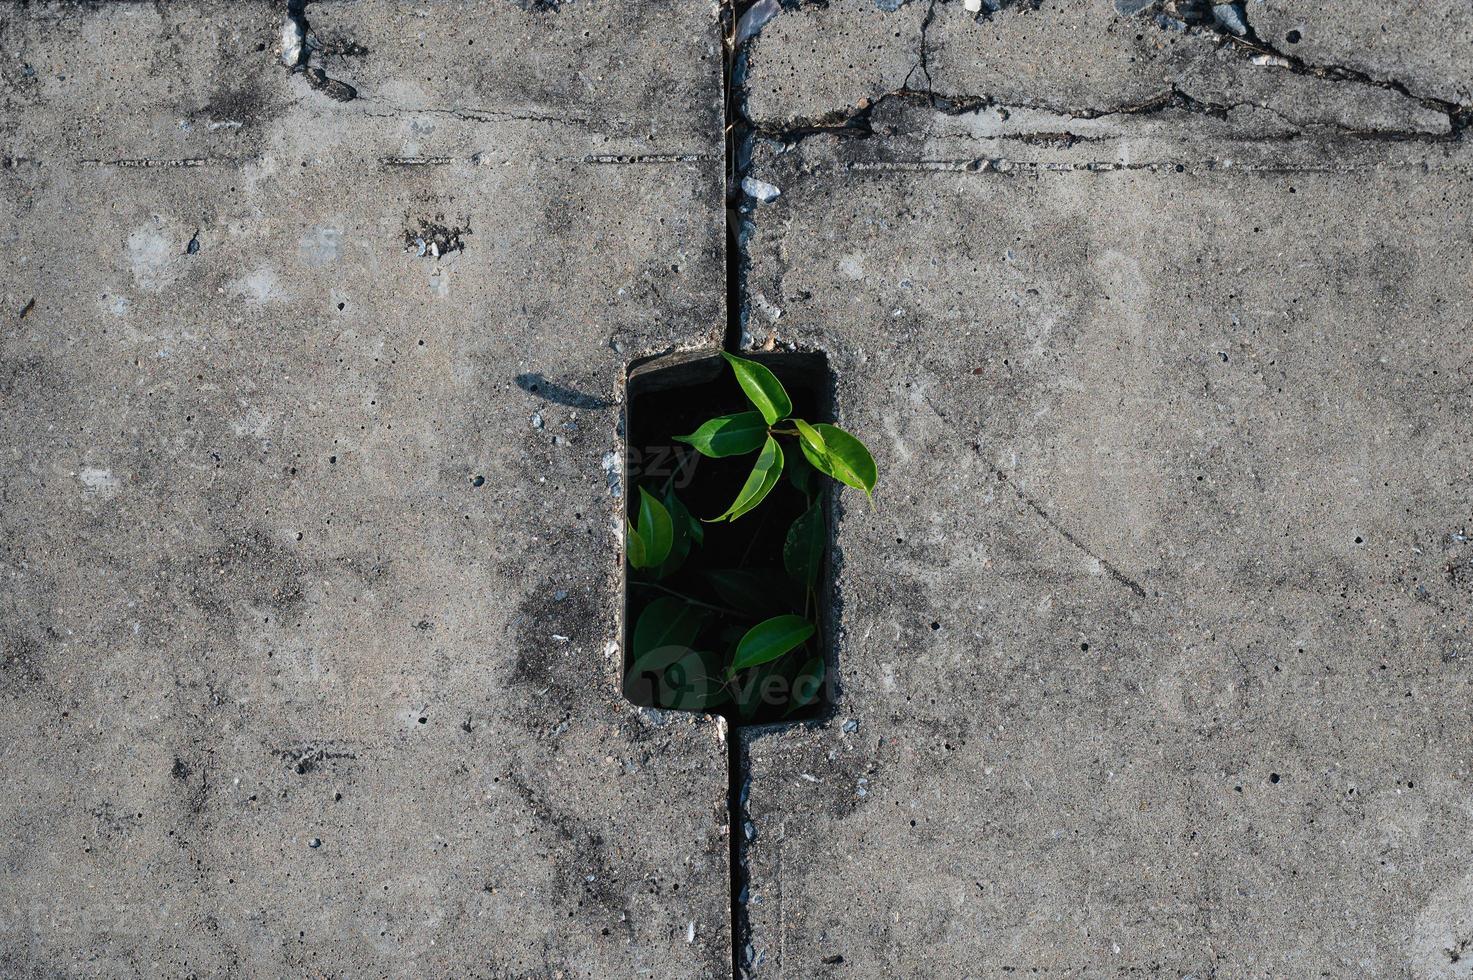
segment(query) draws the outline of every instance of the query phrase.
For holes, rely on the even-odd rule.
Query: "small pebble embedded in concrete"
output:
[[[772,184],[750,176],[742,178],[742,190],[756,200],[765,204],[776,200],[781,194],[780,189]]]
[[[322,842],[318,837],[314,837],[309,839],[307,843],[309,847],[315,849],[320,847]]]
[[[1213,17],[1218,24],[1234,35],[1240,37],[1247,34],[1248,30],[1242,7],[1237,2],[1213,5]]]

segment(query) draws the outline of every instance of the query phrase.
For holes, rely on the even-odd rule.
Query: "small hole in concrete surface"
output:
[[[822,716],[832,703],[833,667],[829,650],[829,559],[833,548],[829,480],[809,467],[792,436],[775,435],[784,455],[784,471],[760,505],[732,521],[703,522],[728,510],[754,468],[757,450],[712,459],[675,440],[716,417],[753,411],[730,367],[718,353],[669,355],[630,365],[626,397],[625,505],[628,521],[639,527],[643,490],[669,510],[678,541],[661,567],[636,569],[625,560],[624,694],[638,706],[717,713],[740,725],[802,720]],[[832,420],[831,378],[822,353],[742,354],[772,370],[791,398],[794,416],[816,423]],[[729,674],[739,643],[754,627],[781,617],[795,617],[811,623],[816,631],[800,645],[769,662]],[[799,519],[817,520],[821,550],[812,587],[794,578],[792,557],[783,551]]]

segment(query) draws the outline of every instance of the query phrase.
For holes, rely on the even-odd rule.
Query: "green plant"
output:
[[[834,425],[794,418],[792,401],[778,378],[761,363],[722,353],[753,410],[715,417],[675,440],[712,459],[756,454],[753,466],[724,513],[698,520],[673,491],[673,478],[657,491],[639,486],[636,519],[625,522],[631,590],[653,596],[639,607],[631,637],[631,666],[625,683],[653,683],[657,705],[707,711],[729,705],[743,720],[755,716],[764,705],[788,715],[816,701],[824,681],[817,594],[827,538],[821,479],[823,475],[872,495],[878,475],[872,455],[860,440]],[[696,548],[704,548],[709,525],[728,525],[758,509],[785,476],[803,504],[781,539],[781,569],[750,562],[750,542],[737,568],[705,568],[699,575],[680,575],[680,590],[668,584]]]

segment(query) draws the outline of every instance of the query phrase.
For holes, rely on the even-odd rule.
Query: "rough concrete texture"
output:
[[[623,363],[642,352],[711,343],[723,330],[720,43],[712,9],[689,3],[516,4],[315,2],[306,9],[309,74],[282,64],[283,5],[197,1],[162,4],[7,3],[0,13],[3,84],[4,333],[0,340],[0,575],[0,766],[0,976],[729,977],[726,748],[712,722],[637,711],[618,697],[617,400]]]
[[[839,530],[839,714],[826,724],[745,734],[749,971],[754,977],[885,976],[1473,977],[1473,731],[1468,724],[1473,662],[1473,358],[1466,337],[1473,306],[1473,157],[1460,133],[1467,106],[1439,106],[1468,70],[1459,42],[1420,13],[1385,21],[1388,42],[1358,63],[1396,81],[1394,86],[1253,62],[1256,53],[1210,27],[1161,28],[1152,9],[1128,20],[1103,4],[1012,4],[981,20],[948,3],[903,5],[888,23],[870,4],[835,2],[779,15],[750,52],[755,175],[782,193],[746,214],[748,344],[825,348],[837,375],[841,424],[870,437],[882,474],[875,510],[845,496]],[[1181,91],[1190,76],[1237,104],[1208,111]],[[923,21],[931,87],[917,82]],[[1402,82],[1393,52],[1417,51]],[[1331,35],[1328,8],[1303,13]],[[1345,36],[1384,24],[1379,9]]]
[[[744,733],[737,953],[752,977],[1473,977],[1473,615],[1473,397],[1469,9],[1466,4],[995,0],[974,16],[948,0],[789,3],[738,61],[755,180],[738,238],[745,344],[828,351],[842,424],[867,438],[882,468],[875,509],[841,496],[837,534],[838,710],[825,722]],[[709,977],[732,975],[727,748],[718,722],[633,709],[618,696],[619,373],[634,356],[719,343],[724,327],[721,48],[716,9],[706,2],[335,2],[11,3],[0,8],[5,267],[0,276],[0,765],[0,976]]]

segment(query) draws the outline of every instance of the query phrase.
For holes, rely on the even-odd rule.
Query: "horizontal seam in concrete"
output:
[[[587,154],[579,156],[545,157],[533,158],[538,162],[553,164],[625,165],[652,165],[720,162],[721,157],[714,154],[690,153],[671,153],[667,154]],[[489,166],[494,164],[477,155],[469,157],[431,156],[391,156],[379,158],[378,162],[385,166],[437,166],[459,164],[474,166]],[[526,158],[517,158],[517,163],[525,162]]]
[[[369,118],[392,119],[407,115],[441,115],[468,122],[489,123],[503,123],[526,122],[586,127],[591,125],[592,120],[586,117],[546,115],[533,113],[523,113],[467,107],[400,106],[381,100],[373,100],[374,104],[385,105],[390,111],[384,112],[365,111],[361,114]],[[607,120],[617,125],[627,127],[627,121],[618,119]],[[371,100],[359,99],[365,103]]]
[[[1170,160],[1130,163],[1103,161],[1056,162],[1019,160],[1008,158],[958,158],[936,159],[914,158],[879,161],[845,161],[807,166],[800,172],[806,177],[833,171],[861,173],[945,173],[986,174],[1002,176],[1028,176],[1042,173],[1059,174],[1079,174],[1145,171],[1174,171],[1184,173],[1230,172],[1252,175],[1299,174],[1347,174],[1410,171],[1424,173],[1473,174],[1473,164],[1438,166],[1420,161],[1409,161],[1402,163],[1380,163],[1363,166],[1335,165],[1250,164],[1228,160],[1222,161],[1212,160],[1191,162]]]
[[[176,168],[230,166],[241,166],[256,162],[257,158],[253,157],[241,158],[216,157],[172,158],[145,158],[91,159],[81,159],[76,163],[86,166],[98,166],[147,169],[152,168]],[[29,158],[26,162],[33,163],[39,166],[45,166],[44,161]]]
[[[666,153],[662,154],[591,154],[545,157],[518,157],[510,159],[518,164],[531,162],[554,165],[564,164],[605,166],[610,165],[658,165],[720,162],[720,155],[704,153]],[[154,158],[147,157],[110,159],[86,158],[75,161],[75,165],[124,169],[170,169],[220,167],[243,167],[259,163],[262,158],[258,156],[232,158],[228,157]],[[376,158],[379,165],[389,167],[441,166],[450,165],[492,166],[496,163],[475,155],[468,157],[432,156],[387,156]],[[45,160],[28,157],[6,158],[2,169],[18,169],[23,166],[42,168],[50,166]]]

